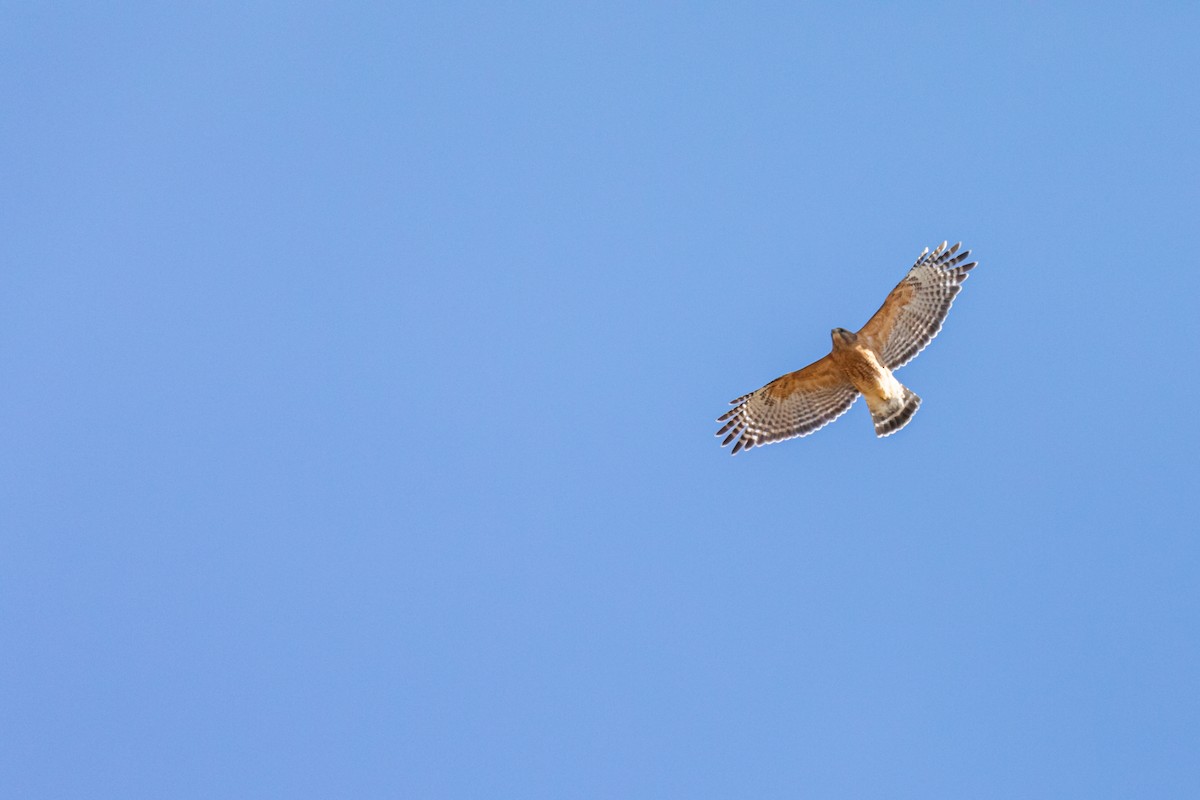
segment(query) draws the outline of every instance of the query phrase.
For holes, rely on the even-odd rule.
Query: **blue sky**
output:
[[[0,473],[3,794],[15,797],[756,797],[1185,797],[1200,793],[1200,553],[1193,397],[1197,395],[1198,12],[1193,4],[824,5],[664,4],[208,4],[201,7],[21,3],[1,10],[0,172]],[[827,353],[831,327],[860,327],[925,246],[961,239],[979,261],[939,338],[898,376],[925,400],[907,429],[877,441],[864,405],[812,436],[730,458],[712,435],[728,400]]]

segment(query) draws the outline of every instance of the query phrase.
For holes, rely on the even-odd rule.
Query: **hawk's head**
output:
[[[831,335],[835,347],[841,346],[845,347],[853,344],[857,338],[857,334],[839,327],[832,330]]]

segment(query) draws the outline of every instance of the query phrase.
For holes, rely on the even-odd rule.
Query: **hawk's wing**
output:
[[[727,435],[721,446],[734,442],[732,453],[759,445],[810,434],[845,413],[857,398],[858,392],[834,365],[831,356],[827,355],[809,366],[781,377],[753,392],[730,402],[735,407],[717,419],[725,424],[715,435]]]
[[[962,243],[950,247],[944,242],[931,253],[926,248],[907,275],[891,292],[881,307],[859,332],[880,355],[885,366],[893,370],[912,360],[939,332],[955,297],[976,262],[963,264],[971,251],[964,251],[956,255]]]

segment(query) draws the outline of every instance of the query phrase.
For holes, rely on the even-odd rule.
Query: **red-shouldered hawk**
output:
[[[783,376],[755,391],[730,402],[735,407],[717,419],[725,424],[715,435],[725,437],[722,446],[733,443],[732,454],[760,445],[810,434],[847,412],[860,393],[865,397],[878,437],[885,437],[903,428],[918,410],[921,399],[893,376],[892,371],[911,361],[939,332],[953,301],[976,262],[964,263],[971,251],[958,253],[961,243],[948,247],[945,241],[931,253],[927,247],[902,281],[893,289],[881,307],[856,334],[841,328],[832,329],[832,353],[802,369]]]

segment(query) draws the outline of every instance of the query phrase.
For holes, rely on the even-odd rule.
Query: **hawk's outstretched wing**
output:
[[[893,370],[912,360],[939,332],[955,297],[976,262],[963,264],[971,252],[967,250],[955,255],[961,246],[961,242],[950,247],[944,242],[931,253],[926,248],[907,275],[891,292],[881,307],[858,333],[881,355],[884,365]]]
[[[726,423],[717,433],[717,437],[727,434],[721,446],[733,443],[732,453],[759,445],[810,434],[845,413],[857,398],[858,392],[835,366],[828,355],[809,366],[776,379],[758,390],[730,402],[735,407],[717,419]]]

